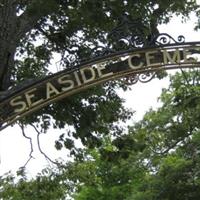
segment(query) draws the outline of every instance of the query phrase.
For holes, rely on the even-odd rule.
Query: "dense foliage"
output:
[[[162,105],[158,110],[149,110],[141,121],[129,127],[126,134],[118,122],[125,122],[133,116],[133,112],[123,107],[123,100],[116,93],[117,88],[128,88],[123,82],[118,81],[106,83],[61,101],[56,104],[49,106],[22,120],[18,123],[25,125],[32,124],[42,133],[47,131],[50,126],[61,129],[69,126],[69,131],[60,135],[54,146],[59,150],[64,147],[70,150],[70,154],[74,156],[74,161],[60,164],[53,169],[46,169],[40,174],[31,180],[27,178],[24,168],[20,169],[16,178],[11,173],[0,177],[0,199],[5,200],[47,199],[56,200],[66,199],[85,200],[146,200],[193,200],[199,198],[200,184],[200,169],[199,150],[200,146],[199,131],[200,108],[199,103],[199,87],[200,79],[198,70],[179,73],[171,77],[169,89],[164,89],[160,98]],[[126,15],[130,19],[137,21],[136,30],[145,27],[143,34],[147,37],[157,33],[157,23],[167,23],[174,13],[186,16],[193,10],[197,8],[195,1],[160,1],[133,0],[107,1],[90,0],[86,1],[50,0],[14,1],[2,0],[0,10],[0,26],[6,28],[0,30],[0,78],[2,94],[9,87],[14,87],[20,83],[25,85],[27,80],[33,80],[44,77],[51,73],[49,67],[55,54],[60,55],[60,64],[62,68],[72,67],[97,53],[95,49],[99,44],[110,45],[116,50],[120,47],[106,37],[111,30],[120,22],[120,17]],[[84,148],[77,148],[75,144],[79,138]],[[6,15],[10,16],[9,20],[4,20]]]
[[[199,112],[199,98],[200,81],[199,70],[178,73],[171,77],[169,88],[164,89],[160,98],[162,105],[159,109],[147,112],[143,120],[130,127],[128,133],[111,141],[110,143],[106,142],[104,147],[96,152],[89,153],[92,158],[84,162],[78,164],[83,166],[88,165],[88,171],[84,170],[84,176],[88,178],[85,181],[80,174],[77,177],[81,184],[79,186],[74,199],[82,200],[91,199],[111,199],[142,200],[146,199],[151,200],[189,200],[198,199],[200,195],[200,168],[199,150],[200,146],[199,129],[200,131],[199,122],[200,117]]]
[[[199,125],[200,113],[199,98],[200,81],[199,70],[178,73],[170,78],[170,86],[166,89],[164,89],[160,98],[162,106],[156,110],[151,110],[147,112],[142,120],[129,127],[128,133],[113,138],[110,133],[102,139],[102,145],[98,148],[79,150],[80,159],[68,163],[59,168],[44,170],[43,174],[39,174],[35,179],[27,180],[23,170],[19,172],[18,177],[19,181],[15,182],[12,176],[1,177],[1,195],[6,199],[30,199],[30,196],[39,199],[65,199],[67,196],[77,200],[103,200],[105,199],[114,200],[118,199],[131,200],[190,200],[198,199],[200,195],[200,158],[199,154],[200,150]]]
[[[116,26],[120,24],[124,16],[136,23],[134,33],[125,33],[130,34],[140,33],[145,36],[149,36],[157,33],[157,23],[168,22],[173,13],[181,13],[186,17],[192,9],[193,11],[196,7],[195,1],[151,1],[127,1],[123,0],[117,1],[109,1],[89,0],[87,1],[75,0],[70,1],[66,0],[32,0],[28,1],[20,0],[1,0],[0,15],[0,26],[2,27],[0,37],[0,78],[1,94],[6,94],[8,88],[20,87],[50,74],[50,65],[53,61],[54,55],[57,55],[60,59],[58,64],[62,68],[72,67],[77,64],[98,54],[96,47],[109,45],[115,50],[120,48],[120,45],[115,46],[115,41],[106,37]],[[129,119],[131,113],[123,107],[123,101],[116,93],[115,89],[121,87],[127,87],[119,82],[112,82],[92,89],[47,107],[28,117],[21,122],[25,124],[38,123],[41,128],[40,132],[45,132],[51,124],[55,128],[64,128],[66,125],[74,128],[71,134],[80,139],[86,145],[92,145],[99,142],[97,135],[104,134],[111,131],[120,133],[119,127],[114,127],[113,123]],[[60,142],[57,146],[61,147]]]

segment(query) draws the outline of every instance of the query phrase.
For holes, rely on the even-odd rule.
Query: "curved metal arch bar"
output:
[[[200,42],[190,42],[192,43],[174,44],[170,44],[154,47],[135,49],[114,53],[100,58],[94,59],[68,70],[64,70],[49,76],[17,90],[10,91],[4,98],[0,100],[0,130],[2,130],[16,121],[25,116],[47,105],[91,87],[105,82],[111,80],[118,79],[124,77],[131,77],[127,79],[127,84],[133,84],[139,81],[144,83],[153,79],[157,71],[162,70],[167,70],[181,68],[191,68],[200,67],[200,46]]]

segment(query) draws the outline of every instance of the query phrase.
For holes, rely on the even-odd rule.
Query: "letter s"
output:
[[[14,110],[15,113],[23,112],[26,108],[27,107],[25,102],[22,100],[22,96],[18,96],[16,97],[10,101],[10,105],[13,107],[18,107],[15,109]]]

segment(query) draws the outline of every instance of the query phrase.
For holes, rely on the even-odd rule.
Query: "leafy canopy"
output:
[[[1,183],[2,189],[0,194],[6,199],[17,199],[17,194],[20,198],[29,199],[28,194],[39,199],[45,199],[46,196],[52,199],[63,199],[67,197],[77,200],[92,200],[96,199],[101,200],[108,199],[113,200],[117,199],[132,200],[142,200],[146,199],[155,200],[193,200],[199,198],[200,184],[200,163],[199,154],[200,150],[199,123],[199,93],[200,81],[199,70],[195,70],[176,74],[170,78],[170,86],[162,92],[160,99],[163,105],[156,110],[151,110],[147,112],[142,120],[129,127],[128,133],[115,137],[110,133],[103,137],[101,146],[90,149],[86,148],[79,151],[79,158],[72,162],[68,162],[61,167],[54,170],[47,170],[34,179],[28,181],[22,170],[19,174],[20,180],[16,183],[13,176],[1,177]],[[48,193],[50,189],[53,193]],[[27,193],[30,189],[31,193]]]
[[[35,123],[40,133],[45,132],[50,126],[61,129],[65,127],[71,127],[68,132],[60,135],[55,145],[58,150],[65,146],[76,157],[73,163],[68,162],[64,167],[48,171],[31,180],[27,180],[23,170],[19,174],[17,182],[12,175],[0,178],[0,199],[64,199],[68,195],[77,200],[91,199],[122,199],[129,200],[152,199],[170,200],[179,199],[197,199],[199,195],[199,135],[199,107],[198,103],[199,95],[199,71],[194,71],[173,77],[169,88],[163,91],[161,98],[163,106],[156,111],[152,110],[147,113],[143,120],[129,128],[128,134],[123,134],[123,129],[119,126],[119,122],[129,120],[133,113],[124,107],[123,101],[116,93],[116,88],[127,87],[120,81],[111,82],[91,89],[47,107],[26,118],[18,123],[26,125]],[[16,0],[13,5],[10,0],[2,1],[1,13],[12,5],[14,8],[11,13],[15,12],[12,25],[7,27],[13,29],[9,40],[14,42],[10,42],[4,51],[12,51],[6,75],[12,86],[29,79],[36,79],[44,77],[51,73],[49,67],[55,53],[60,55],[60,64],[62,68],[72,67],[93,55],[99,53],[94,49],[100,44],[105,46],[109,44],[117,50],[118,46],[111,45],[113,41],[106,38],[108,34],[119,22],[120,17],[125,15],[138,22],[136,29],[142,25],[149,27],[147,35],[156,33],[158,23],[168,22],[173,13],[187,15],[196,7],[195,1],[187,1],[183,0],[175,1],[128,1],[102,1],[92,0],[88,1],[48,0],[34,0],[30,1]],[[79,150],[75,145],[75,139],[80,139],[85,148]],[[4,38],[0,37],[0,51],[3,47],[1,42]],[[12,43],[14,47],[8,46]],[[4,57],[0,53],[0,58]],[[1,69],[0,78],[2,79]],[[1,80],[2,85],[5,81]]]
[[[19,32],[16,45],[15,54],[15,64],[10,67],[12,81],[14,85],[27,80],[35,80],[51,73],[49,67],[55,54],[59,56],[60,60],[59,63],[61,68],[71,67],[98,54],[98,45],[104,46],[111,45],[112,48],[118,49],[120,47],[113,44],[117,41],[110,40],[107,36],[120,22],[124,15],[136,23],[134,32],[146,35],[156,34],[158,23],[168,22],[173,13],[182,14],[188,16],[189,12],[197,7],[195,1],[187,1],[183,0],[179,1],[145,1],[130,0],[110,1],[89,0],[87,1],[75,0],[71,1],[65,0],[49,0],[51,1],[39,0],[25,1],[16,1],[14,5],[18,9],[15,9]],[[120,133],[119,127],[117,128],[113,123],[126,120],[130,118],[131,113],[123,107],[123,101],[118,96],[115,90],[120,87],[126,88],[125,84],[118,81],[116,82],[111,82],[66,99],[56,104],[47,107],[26,118],[21,122],[24,124],[36,123],[40,125],[41,131],[45,132],[51,125],[56,128],[64,128],[66,125],[71,126],[75,129],[70,135],[81,139],[84,145],[92,145],[99,144],[98,137],[99,134],[105,134],[111,131]],[[10,6],[9,1],[7,0],[2,9]],[[57,142],[57,148],[63,146],[61,142]],[[141,28],[148,27],[147,32]],[[16,24],[12,27],[16,27]]]

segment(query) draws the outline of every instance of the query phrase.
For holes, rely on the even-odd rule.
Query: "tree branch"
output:
[[[174,150],[173,149],[175,150],[177,146],[178,147],[180,142],[180,144],[183,143],[186,138],[190,137],[193,133],[193,131],[191,127],[190,128],[189,132],[185,136],[180,138],[169,146],[169,147],[162,151],[158,152],[152,148],[151,147],[152,152],[158,155],[160,155],[164,156],[168,154],[170,150]]]
[[[18,21],[19,27],[17,35],[18,40],[23,38],[24,37],[26,33],[30,32],[35,26],[37,23],[41,18],[42,17],[37,15],[29,16],[29,14],[25,11],[19,18],[18,16]]]
[[[18,38],[20,39],[27,33],[34,29],[38,22],[40,20],[44,17],[53,12],[55,12],[57,11],[56,7],[52,6],[54,7],[49,6],[49,8],[46,4],[46,1],[45,1],[31,0],[33,1],[28,1],[30,2],[26,4],[26,8],[23,14],[21,14],[18,18],[19,29],[18,34]]]
[[[45,158],[46,160],[51,162],[52,163],[56,165],[60,165],[59,166],[61,165],[59,163],[54,161],[48,156],[47,155],[42,149],[40,143],[40,134],[41,134],[39,130],[38,130],[34,124],[31,124],[31,125],[37,133],[37,142],[38,148],[40,152]]]
[[[33,159],[35,158],[32,156],[33,150],[33,145],[32,138],[27,136],[25,133],[24,126],[25,125],[21,124],[19,125],[22,131],[22,135],[27,139],[30,141],[30,145],[31,149],[29,154],[29,158],[23,166],[23,168],[25,168],[32,158]]]

